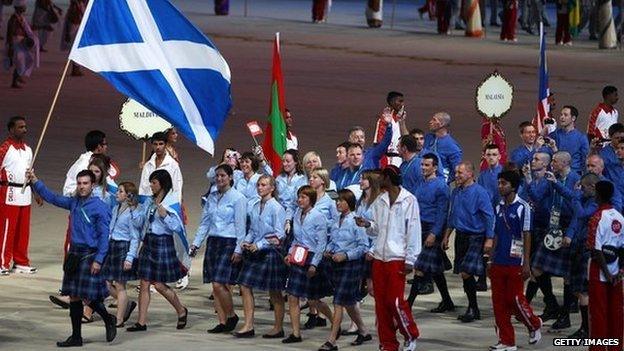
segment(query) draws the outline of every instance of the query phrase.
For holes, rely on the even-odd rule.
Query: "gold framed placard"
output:
[[[500,119],[511,109],[513,98],[514,89],[512,84],[504,77],[496,71],[490,74],[477,86],[476,93],[476,107],[478,112],[483,116],[489,119],[495,118]]]
[[[163,132],[172,127],[172,125],[168,122],[136,101],[129,98],[122,106],[122,107],[119,117],[120,126],[121,130],[136,140],[148,140],[155,132]]]

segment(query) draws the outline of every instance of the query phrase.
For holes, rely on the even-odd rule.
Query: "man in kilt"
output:
[[[445,268],[445,260],[448,260],[441,246],[448,210],[450,191],[443,177],[437,177],[438,159],[435,154],[429,153],[423,155],[420,167],[424,178],[423,182],[417,187],[415,195],[418,200],[421,213],[422,241],[422,250],[414,266],[415,270],[415,281],[411,289],[407,302],[412,306],[422,283],[423,277],[428,276],[432,277],[440,293],[442,300],[438,306],[430,311],[434,313],[441,313],[454,310],[455,306],[450,296],[444,274]]]
[[[442,243],[444,250],[448,249],[449,238],[453,230],[457,231],[454,240],[455,250],[454,273],[459,273],[463,281],[463,287],[468,299],[469,304],[466,312],[457,318],[465,324],[480,319],[480,313],[477,302],[477,284],[475,277],[485,274],[485,267],[483,259],[484,239],[493,237],[494,213],[490,197],[486,189],[476,183],[474,176],[474,166],[469,162],[463,161],[455,169],[455,179],[457,187],[451,192],[448,226]]]
[[[573,338],[585,338],[589,335],[588,312],[588,301],[587,264],[590,257],[590,252],[585,246],[587,235],[587,230],[591,216],[598,210],[598,206],[595,200],[595,185],[601,179],[596,174],[588,173],[581,178],[581,187],[582,197],[573,199],[573,207],[574,213],[571,224],[566,232],[562,245],[570,248],[570,267],[566,279],[566,283],[571,291],[578,299],[581,316],[581,325],[579,329],[569,337]],[[569,310],[565,309],[563,319],[569,319]]]
[[[83,312],[83,300],[102,317],[106,327],[106,339],[109,343],[116,337],[116,317],[108,313],[103,303],[104,298],[108,295],[108,290],[100,270],[108,251],[109,224],[111,217],[109,206],[95,196],[91,196],[95,179],[93,172],[89,170],[80,171],[76,177],[77,185],[76,195],[71,197],[54,194],[38,179],[31,169],[27,174],[33,185],[33,189],[47,202],[70,211],[71,225],[71,245],[63,267],[64,273],[61,294],[70,296],[70,316],[72,324],[72,335],[65,341],[56,342],[58,347],[65,347],[82,346],[81,323]]]
[[[532,264],[532,272],[545,296],[552,294],[552,286],[550,279],[542,278],[545,273],[551,276],[567,278],[570,267],[570,248],[559,244],[563,242],[563,233],[566,233],[572,219],[573,209],[573,199],[579,195],[575,188],[580,176],[570,169],[571,157],[569,153],[564,151],[559,151],[553,155],[551,166],[552,172],[546,172],[545,177],[550,183],[552,195],[552,204],[550,212],[549,228],[544,238],[537,248]],[[564,301],[559,311],[556,322],[551,326],[551,330],[560,330],[570,327],[569,314],[569,307],[574,301],[574,296],[568,284],[564,284]]]

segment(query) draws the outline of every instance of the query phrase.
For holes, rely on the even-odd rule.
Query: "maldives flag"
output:
[[[266,159],[270,164],[275,176],[281,171],[281,158],[286,149],[287,142],[286,141],[286,126],[284,118],[285,114],[285,105],[283,76],[281,68],[281,63],[279,37],[279,33],[276,33],[273,48],[273,57],[270,104],[267,126],[265,130],[265,135],[263,143],[263,149]]]

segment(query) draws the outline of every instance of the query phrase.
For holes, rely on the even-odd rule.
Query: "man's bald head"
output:
[[[602,174],[604,170],[604,161],[601,156],[597,155],[598,154],[595,154],[588,156],[586,163],[586,169],[588,173],[594,174],[598,176],[602,175]]]

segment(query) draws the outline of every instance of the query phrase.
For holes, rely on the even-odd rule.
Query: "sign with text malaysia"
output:
[[[511,109],[513,98],[514,89],[510,82],[496,71],[490,74],[477,86],[476,93],[476,108],[481,115],[489,119],[495,118],[500,119]]]

